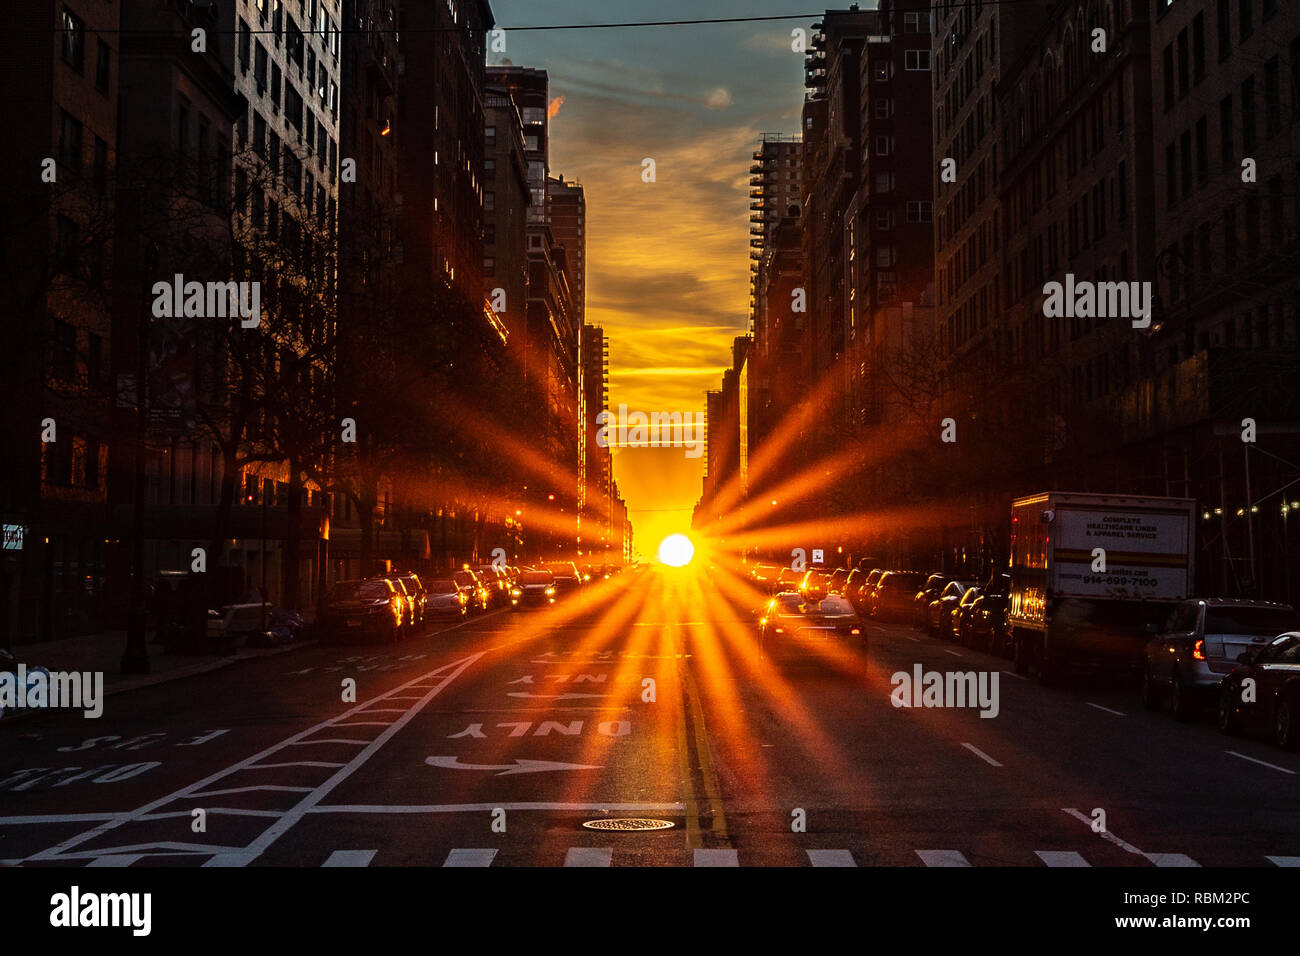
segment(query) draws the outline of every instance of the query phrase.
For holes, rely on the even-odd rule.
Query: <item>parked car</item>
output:
[[[950,635],[960,644],[967,647],[971,646],[972,629],[973,625],[972,612],[975,603],[981,595],[981,587],[975,586],[967,590],[951,613],[949,621]]]
[[[525,606],[548,606],[555,603],[557,590],[555,584],[555,576],[548,570],[523,570],[516,580],[510,594],[512,609],[516,610]]]
[[[913,599],[917,589],[923,584],[925,576],[922,572],[900,571],[891,571],[883,574],[868,598],[868,612],[870,616],[881,619],[902,619],[910,613]]]
[[[407,588],[402,578],[391,576],[387,578],[401,599],[404,613],[401,625],[404,634],[411,634],[414,629],[415,605],[415,597]]]
[[[327,639],[359,637],[374,637],[396,644],[401,634],[407,604],[405,595],[399,593],[392,581],[384,577],[365,580],[352,580],[337,582],[331,592],[326,605],[322,629]]]
[[[467,589],[469,597],[469,608],[473,611],[483,612],[489,609],[491,598],[490,591],[472,570],[465,568],[458,571],[453,572],[452,577],[458,584]]]
[[[413,609],[412,626],[422,625],[427,612],[428,596],[427,590],[418,575],[413,572],[398,575],[408,594],[411,599]]]
[[[1204,705],[1214,703],[1224,676],[1234,669],[1241,654],[1268,645],[1278,634],[1296,629],[1298,623],[1294,609],[1288,605],[1248,600],[1190,599],[1176,604],[1161,632],[1147,643],[1142,685],[1143,706],[1154,711],[1166,703],[1176,720],[1188,720]]]
[[[885,569],[875,568],[868,573],[865,579],[857,591],[846,595],[860,615],[866,614],[869,608],[871,594],[879,580],[885,574]]]
[[[832,572],[826,569],[815,568],[807,570],[797,590],[805,601],[818,601],[829,593],[832,576]]]
[[[1218,728],[1226,734],[1238,734],[1261,729],[1270,729],[1274,743],[1286,750],[1300,749],[1300,632],[1291,631],[1277,636],[1264,646],[1241,653],[1236,667],[1223,679],[1219,693]],[[1253,693],[1246,694],[1243,681],[1254,680]]]
[[[851,570],[844,583],[842,595],[855,604],[856,596],[867,576],[868,571],[860,568],[856,568]]]
[[[1005,572],[998,572],[992,575],[974,602],[970,612],[970,646],[1006,657],[1010,656],[1012,650],[1007,615],[1010,586],[1010,575]]]
[[[582,576],[573,562],[568,561],[546,563],[542,569],[551,573],[554,577],[554,584],[557,594],[561,594],[578,589],[583,582]]]
[[[462,618],[467,615],[470,598],[470,591],[451,578],[431,579],[426,586],[428,597],[426,612],[430,617],[453,617]]]
[[[942,590],[952,579],[948,574],[934,573],[927,577],[923,586],[914,597],[913,610],[913,625],[920,630],[928,627],[928,610],[930,603],[938,598]]]
[[[974,581],[954,579],[948,582],[936,598],[929,604],[927,615],[928,630],[931,634],[948,637],[952,635],[950,617],[968,590],[976,585]]]
[[[510,580],[505,570],[490,564],[484,564],[473,567],[476,575],[489,592],[489,606],[506,606],[509,602]]]

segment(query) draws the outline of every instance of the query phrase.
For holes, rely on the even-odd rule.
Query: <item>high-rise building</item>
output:
[[[766,350],[766,327],[765,302],[759,291],[765,286],[765,253],[778,226],[785,220],[797,220],[801,213],[802,189],[802,142],[799,135],[767,134],[754,152],[750,173],[750,296],[751,327],[760,353]]]
[[[513,66],[495,66],[488,69],[488,80],[493,86],[507,91],[517,106],[522,121],[528,185],[531,197],[527,230],[528,292],[524,340],[513,348],[516,366],[521,368],[527,406],[524,418],[533,434],[537,434],[552,471],[544,482],[529,484],[552,507],[576,515],[584,493],[585,454],[580,453],[583,432],[581,373],[579,346],[580,315],[586,309],[580,295],[575,295],[574,282],[586,283],[583,271],[585,203],[580,186],[550,180],[548,160],[548,76],[546,71]],[[552,188],[561,199],[569,245],[562,244],[554,230]],[[498,135],[492,128],[489,139]]]
[[[486,89],[485,111],[484,208],[484,290],[492,307],[505,306],[500,315],[513,342],[520,341],[524,331],[528,282],[527,227],[531,211],[531,194],[528,178],[528,159],[524,144],[523,124],[519,108],[508,87],[494,83],[489,77]]]
[[[868,37],[859,66],[859,187],[846,223],[848,250],[845,332],[849,380],[848,424],[876,426],[899,416],[896,373],[899,351],[928,334],[934,298],[933,228],[932,223],[931,60],[928,12],[900,8],[891,0],[882,0],[878,12],[878,34]]]
[[[61,636],[98,628],[105,562],[103,550],[112,392],[112,321],[106,292],[114,255],[112,209],[118,149],[119,0],[33,0],[6,10],[6,24],[15,32],[0,62],[0,83],[5,91],[7,145],[0,156],[0,207],[6,228],[0,241],[0,272],[7,289],[6,399],[0,425],[6,460],[0,471],[0,503],[5,537],[0,557],[0,645],[14,639]],[[53,434],[42,423],[50,419],[57,425]]]
[[[806,379],[828,411],[808,438],[811,447],[828,449],[834,442],[835,425],[843,418],[847,396],[848,372],[847,354],[848,278],[846,272],[854,251],[846,231],[861,170],[860,75],[866,38],[878,35],[877,11],[861,11],[855,5],[846,10],[828,10],[815,28],[805,63],[805,101],[803,109],[803,240],[806,269]]]
[[[401,11],[402,89],[395,122],[399,127],[398,167],[403,201],[398,231],[409,288],[434,280],[448,282],[464,301],[475,304],[485,317],[478,330],[485,341],[500,332],[483,298],[483,238],[484,206],[489,200],[484,186],[486,33],[494,26],[493,14],[486,0],[463,0],[459,2],[405,3]]]

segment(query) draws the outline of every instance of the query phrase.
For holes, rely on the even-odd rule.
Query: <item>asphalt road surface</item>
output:
[[[1224,738],[1207,721],[1186,725],[1141,710],[1134,687],[1084,681],[1053,689],[1013,675],[1006,662],[893,624],[866,623],[867,648],[828,647],[806,668],[775,667],[757,655],[749,614],[759,600],[736,579],[689,570],[630,573],[585,588],[546,611],[492,611],[460,623],[436,624],[396,645],[311,646],[109,698],[100,720],[62,712],[27,717],[0,725],[0,863],[29,866],[1252,866],[1300,866],[1300,758],[1259,739]],[[922,671],[998,674],[997,716],[981,717],[978,707],[894,707],[891,676]],[[590,829],[584,823],[633,818],[670,822],[658,830]]]

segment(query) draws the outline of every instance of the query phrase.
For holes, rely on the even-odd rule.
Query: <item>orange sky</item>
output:
[[[507,53],[491,58],[549,70],[551,99],[565,98],[551,121],[550,172],[582,182],[587,200],[587,322],[603,325],[609,335],[611,408],[625,402],[631,410],[703,412],[705,390],[719,387],[722,371],[731,364],[731,340],[748,329],[749,157],[763,133],[797,132],[802,98],[802,59],[790,49],[790,31],[802,21],[611,30],[511,32],[512,25],[789,13],[771,0],[703,3],[665,0],[651,4],[561,0],[545,3],[497,0],[492,5],[499,25],[506,29]],[[691,509],[699,495],[704,458],[688,458],[682,449],[616,450],[615,475],[631,512],[639,550],[651,557],[663,535],[689,529]],[[643,159],[655,161],[656,182],[642,182]]]

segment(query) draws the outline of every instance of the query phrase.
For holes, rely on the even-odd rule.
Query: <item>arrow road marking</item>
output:
[[[595,698],[603,698],[610,695],[599,694],[567,693],[556,695],[538,695],[525,692],[509,692],[507,696],[519,698],[550,699],[557,700],[572,699]]]
[[[582,765],[551,761],[531,760],[517,757],[513,764],[503,765],[479,765],[461,764],[457,756],[429,756],[425,761],[428,765],[449,769],[500,771],[495,775],[508,775],[522,773],[586,769],[601,769],[600,765]]]

